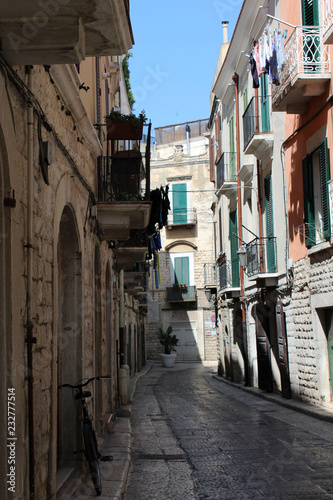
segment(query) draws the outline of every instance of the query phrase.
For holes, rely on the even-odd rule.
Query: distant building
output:
[[[216,336],[214,304],[207,300],[204,288],[204,265],[214,261],[214,225],[211,209],[213,192],[210,180],[207,128],[208,120],[201,120],[155,129],[155,144],[153,148],[151,164],[151,189],[159,188],[168,189],[170,208],[165,228],[161,231],[162,249],[159,253],[159,268],[154,270],[151,262],[148,291],[147,340],[147,359],[158,359],[162,348],[157,339],[157,332],[159,328],[166,330],[170,324],[180,341],[177,350],[177,361],[216,360]]]

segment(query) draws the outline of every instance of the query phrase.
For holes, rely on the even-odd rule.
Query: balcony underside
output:
[[[275,287],[278,285],[279,278],[281,277],[281,273],[262,273],[249,277],[249,281],[255,282],[253,281],[255,281],[258,288]]]
[[[282,88],[276,87],[275,92],[273,92],[272,103],[272,111],[283,111],[288,113],[286,114],[302,114],[306,113],[308,103],[312,97],[319,96],[325,92],[327,83],[330,79],[330,74],[318,74],[316,73],[311,76],[307,74],[298,74],[294,82],[290,81]]]
[[[258,133],[253,134],[250,140],[244,149],[244,154],[248,155],[252,154],[258,159],[260,160],[272,153],[274,141],[274,136],[272,132],[264,132]]]
[[[240,287],[225,287],[219,291],[219,297],[224,297],[225,299],[236,298],[240,297],[241,292]]]
[[[221,194],[225,195],[226,197],[230,199],[235,196],[236,196],[237,192],[237,181],[229,180],[225,181],[224,181],[218,191],[218,195]]]
[[[187,286],[184,290],[180,289],[175,289],[172,287],[168,287],[166,288],[167,292],[167,301],[171,303],[195,302],[196,302],[197,298],[196,286]]]
[[[125,247],[118,248],[114,250],[116,256],[116,260],[118,268],[121,269],[128,270],[132,269],[134,263],[139,262],[144,262],[146,259],[147,251],[147,247],[127,247],[123,246]]]
[[[94,0],[90,2],[82,0],[61,0],[50,1],[32,0],[28,2],[24,0],[18,0],[14,2],[1,2],[0,9],[0,32],[3,54],[12,65],[20,65],[65,64],[78,63],[88,56],[125,54],[132,46],[134,42],[128,9],[128,2],[124,0],[115,0],[108,2],[101,0]]]
[[[151,202],[143,201],[137,202],[126,201],[122,202],[101,202],[97,203],[97,219],[101,238],[108,241],[117,240],[125,240],[130,237],[130,229],[144,229],[148,226],[151,209]]]

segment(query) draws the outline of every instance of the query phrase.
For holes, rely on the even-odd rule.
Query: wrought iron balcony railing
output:
[[[216,166],[216,176],[217,188],[220,188],[222,184],[226,181],[237,181],[236,172],[236,152],[224,152],[221,157]]]
[[[195,208],[191,209],[181,209],[174,211],[169,211],[167,219],[167,226],[172,227],[170,226],[185,225],[191,226],[196,224],[197,222],[197,212]]]
[[[213,264],[204,264],[204,283],[205,287],[213,286],[217,286],[217,267],[216,263],[211,263]]]
[[[295,233],[298,233],[305,238],[305,243],[308,248],[312,246],[317,245],[326,241],[324,234],[324,230],[322,224],[308,223],[304,223],[299,226],[295,228]]]
[[[114,155],[99,157],[98,162],[98,195],[99,201],[105,202],[118,201],[139,201],[144,200],[146,195],[145,188],[145,183],[142,182],[146,175],[143,166],[141,153],[134,151],[122,151]]]
[[[265,238],[256,238],[246,245],[247,266],[246,271],[247,276],[250,277],[260,274],[274,273],[277,271],[276,260],[276,237],[267,237]]]
[[[232,271],[232,266],[231,261],[226,261],[220,265],[219,268],[219,291],[227,289],[225,288],[230,288],[233,286]]]
[[[170,302],[193,302],[197,300],[197,295],[196,286],[192,286],[188,285],[184,286],[166,287],[167,295],[167,301]]]
[[[280,74],[280,85],[273,88],[272,93],[272,103],[273,109],[278,110],[276,104],[288,93],[289,87],[293,87],[298,79],[302,77],[303,81],[301,85],[305,86],[304,78],[308,77],[310,79],[320,78],[321,75],[328,75],[330,71],[330,56],[328,48],[323,42],[323,28],[318,26],[301,26],[295,28],[290,37],[285,44],[285,51],[286,63]]]
[[[244,150],[252,138],[256,134],[268,133],[271,132],[271,96],[258,96],[252,98],[245,111],[243,117],[243,124],[244,146]]]

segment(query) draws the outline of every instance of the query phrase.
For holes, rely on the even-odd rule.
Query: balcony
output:
[[[195,226],[197,223],[197,212],[195,208],[191,209],[184,210],[180,209],[176,211],[169,211],[167,219],[167,223],[166,225],[167,229],[172,229],[179,226],[185,226],[188,228]]]
[[[212,288],[217,287],[217,267],[216,263],[211,263],[213,264],[204,264],[204,284],[205,288]]]
[[[235,273],[235,269],[231,261],[224,261],[219,267],[219,295],[223,295],[227,298],[235,298],[240,296],[240,287]]]
[[[224,152],[221,157],[216,166],[216,186],[219,194],[223,194],[230,199],[230,198],[237,193],[236,160],[236,152]]]
[[[114,251],[116,258],[116,264],[119,269],[123,269],[128,271],[133,269],[133,266],[139,266],[140,263],[144,264],[146,260],[148,244],[148,238],[146,230],[130,230],[130,237],[126,241],[121,244],[114,246]]]
[[[167,302],[176,303],[192,302],[196,302],[197,298],[197,293],[196,286],[192,286],[186,285],[187,286],[168,287],[166,288],[167,294]]]
[[[286,64],[280,75],[280,85],[273,88],[272,93],[272,111],[285,111],[290,114],[302,114],[306,112],[308,101],[313,97],[321,95],[325,92],[326,84],[330,79],[330,57],[328,48],[323,41],[323,28],[319,27],[303,27],[296,27],[285,45]]]
[[[267,237],[265,238],[256,238],[246,245],[246,271],[247,276],[250,281],[257,281],[258,286],[275,286],[278,281],[278,277],[276,261],[276,237]]]
[[[87,57],[106,55],[125,55],[134,43],[129,13],[129,0],[116,0],[109,2],[98,0],[91,2],[80,0],[63,1],[17,0],[14,4],[10,2],[1,2],[0,9],[2,52],[11,65],[38,65],[71,64],[78,63]]]
[[[323,31],[323,43],[326,44],[333,44],[333,1],[331,0],[322,0],[322,9],[324,22]]]
[[[136,297],[141,298],[145,295],[146,285],[146,267],[145,262],[136,262],[130,270],[125,270],[124,275],[124,284],[125,292]]]
[[[271,128],[271,96],[254,96],[251,100],[245,111],[243,118],[244,151],[245,155],[253,155],[260,160],[266,156],[271,154],[273,149],[274,137]]]
[[[137,151],[129,150],[124,151],[119,151],[109,156],[100,157],[98,163],[98,186],[97,219],[101,238],[108,241],[117,240],[126,240],[130,235],[130,231],[134,229],[142,229],[146,228],[149,222],[151,207],[151,202],[148,201],[149,193],[146,188],[149,166],[146,165],[146,171],[143,167],[141,153]]]

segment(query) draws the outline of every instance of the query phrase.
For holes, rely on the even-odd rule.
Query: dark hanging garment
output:
[[[253,88],[259,88],[260,84],[259,83],[259,79],[256,65],[255,58],[254,60],[252,53],[250,56],[250,62],[251,72],[253,80]]]

